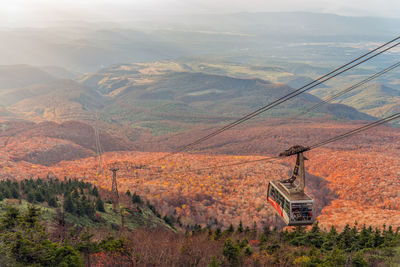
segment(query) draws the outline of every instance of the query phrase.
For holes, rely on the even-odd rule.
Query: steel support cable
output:
[[[103,171],[103,162],[102,155],[104,151],[103,150],[102,145],[101,147],[99,128],[98,124],[99,118],[98,119],[98,114],[96,111],[96,120],[94,130],[95,138],[95,142],[97,154],[99,161],[99,169],[98,173],[101,174]]]
[[[352,66],[345,69],[333,75],[322,80],[308,88],[298,89],[287,95],[278,99],[264,107],[259,109],[259,110],[252,113],[234,122],[229,125],[222,128],[184,147],[175,153],[178,153],[187,149],[221,133],[231,128],[252,118],[266,111],[287,101],[323,83],[363,63],[381,54],[386,51],[391,49],[400,44],[400,42],[392,46],[387,48],[384,50],[361,61]]]
[[[350,136],[369,129],[380,125],[389,122],[400,118],[400,112],[394,114],[390,116],[379,120],[368,124],[340,135],[335,137],[313,145],[309,147],[310,149],[308,150],[314,149],[321,146],[337,141]]]
[[[309,90],[349,70],[379,55],[399,45],[399,42],[359,62],[356,62],[363,58],[397,40],[400,39],[400,36],[380,46],[342,66],[326,74],[290,93],[274,101],[267,105],[262,107],[243,117],[213,132],[197,140],[174,151],[161,158],[149,163],[149,165],[155,162],[160,161],[174,154],[184,151],[217,135],[260,114],[295,97],[296,96]],[[355,65],[349,66],[354,63]],[[344,70],[341,69],[346,68]],[[343,71],[337,72],[341,70]],[[334,74],[336,72],[338,73]]]
[[[325,104],[330,102],[347,93],[375,79],[392,70],[400,66],[400,62],[398,62],[381,71],[353,85],[325,99],[321,102],[316,104],[310,108],[294,116],[289,118],[283,123],[279,123],[278,125],[284,124],[288,121],[297,119],[302,116],[320,107]]]
[[[400,61],[379,72],[356,84],[332,96],[302,113],[296,116],[297,117],[301,116],[310,111],[350,91],[368,82],[399,66],[400,66]],[[329,143],[336,141],[357,133],[379,125],[396,119],[400,117],[400,114],[395,114],[391,116],[369,124],[356,129],[344,134],[314,145],[310,147],[310,150]],[[208,167],[183,171],[176,171],[172,172],[173,174],[177,173],[181,173],[207,170],[240,165],[257,162],[266,161],[271,161],[281,158],[279,157],[268,157],[266,158],[234,163],[230,164]],[[156,167],[147,167],[147,169],[159,169]]]
[[[349,92],[373,80],[394,69],[400,66],[400,62],[398,62],[377,73],[341,91],[336,94],[329,97],[316,104],[310,108],[294,116],[284,120],[284,121],[275,125],[276,126],[282,125],[288,123],[289,121],[297,119],[311,111],[315,110],[323,105],[328,103]]]
[[[276,125],[277,126],[284,124],[285,124],[291,120],[295,120],[311,111],[316,109],[327,103],[328,103],[337,98],[373,80],[394,69],[400,66],[400,62],[398,62],[381,71],[376,73],[373,75],[341,91],[334,95],[329,97],[326,99],[322,100],[322,102],[316,104],[310,108],[294,116],[287,119],[283,122]]]
[[[308,147],[309,149],[305,150],[305,152],[342,139],[358,133],[380,125],[400,118],[400,112],[390,116],[374,122],[368,124],[335,137],[313,145]],[[277,156],[273,157],[268,157],[255,160],[244,161],[230,164],[222,165],[207,167],[203,168],[193,169],[183,171],[169,172],[173,174],[180,173],[187,173],[191,172],[202,171],[212,169],[216,170],[217,169],[226,167],[242,165],[251,163],[260,162],[264,161],[265,162],[273,161],[278,159],[282,159],[284,157]]]
[[[184,173],[188,172],[201,171],[211,169],[216,169],[220,168],[233,166],[245,164],[250,163],[279,159],[280,157],[276,156],[278,157],[271,157],[263,158],[255,160],[243,161],[230,164],[228,164],[213,166],[196,169],[185,170],[179,171],[181,170],[169,172],[169,174]],[[158,167],[147,167],[142,169],[149,170],[160,170],[160,168]]]
[[[277,156],[275,157],[270,157],[253,160],[238,162],[230,164],[228,164],[213,166],[195,169],[186,170],[169,172],[170,174],[185,173],[198,171],[213,170],[221,168],[229,167],[246,164],[252,163],[259,162],[273,161],[282,158]]]

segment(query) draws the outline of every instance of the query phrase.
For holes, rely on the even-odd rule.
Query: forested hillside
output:
[[[284,265],[343,266],[350,263],[354,266],[361,266],[400,263],[399,256],[400,234],[399,230],[385,225],[382,230],[366,226],[356,225],[352,228],[347,225],[339,232],[332,226],[329,231],[324,231],[316,224],[307,230],[301,226],[294,229],[280,230],[267,224],[262,227],[256,224],[244,225],[241,221],[237,224],[222,228],[211,224],[204,228],[197,224],[186,225],[172,217],[165,217],[161,220],[160,215],[150,203],[144,204],[144,200],[139,195],[128,192],[121,196],[121,201],[116,214],[104,201],[109,193],[90,184],[69,179],[61,181],[57,179],[31,179],[18,182],[8,180],[0,182],[0,204],[4,210],[0,216],[0,240],[3,244],[0,249],[0,263],[9,266],[33,265],[38,266],[140,266],[146,265],[165,266],[177,265],[192,266],[280,266]],[[186,233],[175,233],[175,227],[182,228]],[[121,217],[120,222],[115,219]]]
[[[20,162],[20,161],[49,166],[64,160],[72,160],[91,156],[96,154],[95,128],[85,123],[76,121],[70,121],[59,124],[54,122],[47,122],[35,123],[27,121],[7,121],[1,123],[0,139],[3,143],[3,151],[8,154],[10,161]],[[128,150],[135,146],[126,138],[122,138],[111,135],[105,132],[100,132],[99,137],[101,141],[103,151]]]
[[[204,226],[216,219],[218,225],[227,227],[231,223],[238,224],[241,219],[246,225],[255,221],[260,224],[275,221],[272,210],[267,203],[266,196],[268,181],[288,178],[293,167],[294,159],[255,163],[215,169],[212,167],[262,158],[269,155],[275,156],[294,144],[312,145],[357,127],[356,125],[339,123],[310,123],[303,129],[296,124],[289,126],[253,126],[245,131],[240,128],[213,140],[206,147],[199,146],[195,154],[185,153],[173,156],[148,169],[135,169],[161,158],[165,153],[131,151],[121,152],[108,152],[103,155],[104,173],[98,176],[99,162],[91,149],[91,156],[73,160],[65,160],[48,166],[41,163],[31,163],[22,158],[35,143],[34,151],[47,151],[47,145],[41,137],[27,138],[24,146],[10,141],[0,155],[0,173],[2,177],[20,180],[30,177],[62,177],[66,176],[84,180],[104,189],[111,190],[111,179],[110,164],[115,163],[120,166],[118,177],[119,188],[123,191],[136,191],[150,200],[163,216],[181,216],[181,220],[187,224],[199,223]],[[398,156],[399,130],[391,127],[379,127],[369,131],[308,153],[306,162],[307,178],[307,191],[315,198],[317,211],[322,213],[318,219],[321,226],[328,228],[333,224],[341,229],[348,223],[352,225],[355,220],[380,228],[385,222],[397,227],[399,222],[396,185],[398,178]],[[188,137],[176,135],[176,139],[166,140],[162,144],[171,145],[160,149],[174,148]],[[145,144],[148,149],[160,150],[156,142]],[[245,151],[247,155],[233,155],[237,151]],[[2,137],[3,142],[7,142],[8,137]],[[203,168],[210,168],[203,171],[195,171]],[[221,150],[231,155],[221,154]],[[199,136],[193,135],[190,141]],[[30,133],[29,129],[23,133]]]
[[[227,267],[261,266],[282,267],[367,267],[400,266],[400,35],[400,2],[394,0],[353,2],[328,0],[321,1],[301,0],[270,1],[208,0],[84,0],[53,1],[5,0],[0,2],[0,267],[84,267],[168,267],[172,266]]]

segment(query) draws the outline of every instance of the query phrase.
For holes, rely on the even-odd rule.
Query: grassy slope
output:
[[[393,262],[394,266],[400,266],[400,247],[399,247],[395,249],[396,253],[396,255],[394,257]]]
[[[395,85],[392,87],[387,86],[380,82],[375,82],[373,83],[369,83],[354,90],[346,94],[339,98],[336,102],[344,104],[355,108],[360,111],[375,117],[381,118],[389,116],[397,112],[400,112],[400,88]],[[318,89],[312,92],[321,97],[325,97],[327,93],[323,91],[325,90]],[[337,92],[345,88],[343,85],[336,88],[333,88],[332,92]],[[357,81],[361,80],[360,76]],[[400,125],[398,122],[397,125]]]
[[[295,63],[291,65],[281,65],[273,63],[256,64],[250,65],[208,60],[188,60],[180,62],[167,61],[147,63],[119,64],[78,78],[76,83],[69,80],[57,80],[50,82],[6,90],[0,93],[3,105],[11,105],[9,109],[35,120],[39,119],[52,120],[81,120],[92,123],[95,117],[95,112],[100,112],[101,123],[109,130],[118,132],[121,126],[131,129],[149,131],[155,136],[161,136],[176,132],[181,132],[200,125],[205,127],[228,123],[273,101],[293,90],[293,89],[278,82],[288,83],[296,88],[326,71],[326,67],[317,67],[306,64]],[[319,101],[318,97],[305,93],[273,109],[264,115],[271,117],[289,117]],[[350,120],[357,119],[369,119],[369,117],[345,106],[325,106],[313,112],[309,117],[328,117],[332,119]],[[317,88],[317,95],[325,96],[336,88]],[[385,105],[386,112],[396,108],[396,104]]]
[[[369,85],[362,89],[357,90],[346,98],[342,98],[340,102],[344,104],[353,106],[360,110],[373,115],[380,117],[389,115],[391,109],[395,106],[400,104],[400,90],[395,89],[378,83],[374,83]]]
[[[154,62],[156,63],[128,64],[117,65],[83,77],[79,81],[85,85],[94,86],[102,93],[108,95],[109,101],[103,111],[103,117],[109,121],[113,119],[128,122],[131,127],[150,129],[153,134],[157,135],[184,130],[200,124],[207,125],[218,123],[226,123],[255,110],[279,98],[294,89],[282,84],[276,84],[266,81],[265,79],[276,81],[285,77],[294,76],[283,68],[268,66],[250,66],[238,64],[188,62],[183,63],[169,62]],[[293,115],[319,101],[318,97],[305,93],[270,111],[266,116],[279,117],[285,117]],[[314,112],[309,116],[314,117],[328,116],[335,119],[367,119],[369,118],[353,109],[335,106],[331,106]]]
[[[65,213],[65,220],[73,225],[98,228],[101,227],[106,227],[110,229],[113,229],[121,227],[121,218],[119,213],[113,213],[111,204],[105,204],[105,212],[97,212],[101,215],[102,221],[100,222],[95,222],[86,216],[79,217],[69,213]],[[144,206],[141,206],[142,212],[141,214],[137,213],[127,215],[125,218],[125,227],[131,230],[142,227],[151,228],[161,227],[175,232],[176,230],[159,218],[148,208]],[[42,214],[42,220],[50,224],[54,219],[57,214],[57,209],[38,203],[34,205],[41,208]],[[0,209],[4,210],[5,207],[10,201],[23,211],[27,210],[28,205],[32,205],[23,199],[19,204],[17,200],[10,200],[6,199],[0,202]]]

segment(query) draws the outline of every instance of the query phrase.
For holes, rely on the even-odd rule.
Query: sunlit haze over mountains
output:
[[[369,16],[376,17],[397,18],[400,13],[400,2],[395,0],[354,0],[350,1],[344,0],[306,0],[302,1],[292,0],[273,1],[269,0],[251,0],[247,1],[239,0],[137,0],[130,1],[126,0],[109,1],[105,0],[60,0],[56,1],[48,0],[3,0],[0,4],[0,27],[14,27],[51,26],[51,22],[70,21],[109,21],[118,22],[142,20],[163,16],[199,14],[220,14],[244,12],[304,12],[327,13],[350,16]]]
[[[0,266],[69,266],[73,267],[192,266],[208,267],[249,266],[298,266],[333,267],[400,266],[400,0],[0,0]]]

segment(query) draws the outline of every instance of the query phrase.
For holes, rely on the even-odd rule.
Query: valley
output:
[[[80,137],[80,143],[73,139],[78,134],[83,137],[82,133],[68,134],[68,123],[51,125],[54,132],[60,125],[64,131],[52,133],[48,129],[39,134],[43,123],[37,125],[29,124],[35,137],[25,128],[24,133],[2,140],[8,140],[1,154],[0,173],[3,177],[22,179],[33,177],[68,177],[90,182],[105,190],[111,190],[111,173],[108,169],[115,164],[119,167],[118,180],[120,192],[136,192],[147,199],[160,210],[162,216],[168,215],[179,217],[181,222],[189,225],[198,223],[204,226],[211,225],[227,227],[232,223],[237,224],[241,221],[246,225],[281,224],[266,201],[268,181],[286,178],[290,175],[294,162],[293,158],[214,169],[213,167],[262,158],[268,155],[276,155],[294,143],[310,145],[347,131],[356,127],[353,123],[347,125],[340,122],[314,122],[310,120],[306,123],[297,123],[281,125],[258,126],[260,122],[240,127],[211,141],[207,146],[201,146],[193,153],[180,153],[164,160],[150,164],[150,169],[135,169],[140,165],[147,165],[166,154],[161,152],[118,151],[114,153],[112,148],[120,145],[120,149],[131,149],[128,145],[105,134],[100,135],[105,151],[112,150],[103,154],[104,174],[98,174],[98,160],[95,156],[89,130],[87,143]],[[398,228],[400,212],[398,202],[399,156],[400,129],[389,127],[380,127],[372,130],[313,151],[306,153],[307,191],[315,198],[320,226],[328,229],[333,224],[340,229],[347,224],[366,224],[379,227],[386,223]],[[189,133],[163,143],[170,146],[162,149],[172,149],[184,144],[178,141],[196,137]],[[69,158],[65,150],[57,150],[61,142],[71,143],[74,158]],[[37,162],[48,154],[53,161]],[[158,149],[149,144],[144,150]]]
[[[305,64],[291,65],[252,65],[205,60],[201,61],[192,60],[163,61],[144,63],[117,64],[92,73],[80,74],[57,68],[53,70],[25,65],[2,67],[0,74],[3,80],[0,92],[2,107],[0,140],[3,144],[0,163],[0,173],[3,177],[18,180],[33,177],[68,177],[93,183],[104,190],[111,190],[109,164],[119,164],[118,183],[121,192],[130,191],[142,195],[160,210],[162,216],[175,216],[184,225],[199,224],[203,226],[227,227],[240,221],[247,225],[282,225],[266,201],[268,181],[287,178],[293,169],[294,159],[281,159],[271,162],[260,162],[217,169],[211,167],[276,155],[295,144],[311,145],[336,136],[396,111],[398,98],[395,75],[385,75],[385,86],[377,82],[356,90],[336,104],[327,104],[295,120],[293,116],[318,103],[325,97],[336,93],[344,83],[364,79],[373,70],[363,69],[332,82],[322,84],[309,93],[305,93],[252,120],[201,144],[188,153],[178,154],[159,162],[155,160],[180,147],[195,140],[289,92],[295,88],[305,84],[327,70]],[[315,198],[319,224],[326,229],[333,225],[341,229],[347,224],[367,224],[378,227],[387,222],[397,228],[400,214],[396,189],[398,177],[400,132],[398,128],[384,126],[307,153],[307,191]],[[96,129],[100,131],[99,140],[103,151],[104,173],[100,174],[97,156]],[[151,169],[135,169],[137,165],[147,166],[150,161]],[[18,79],[8,76],[9,72],[19,75]]]
[[[0,8],[0,266],[69,266],[73,267],[150,266],[207,266],[211,267],[246,266],[398,266],[400,262],[400,37],[399,4],[392,0],[357,3],[334,1],[308,3],[304,1],[210,1],[206,0],[94,1],[52,1],[5,0]]]
[[[55,77],[39,68],[27,65],[3,67],[0,71],[0,75],[4,80],[3,87],[0,91],[0,103],[4,111],[0,114],[0,118],[16,118],[21,120],[62,122],[72,120],[78,120],[98,127],[120,136],[124,135],[133,141],[137,138],[138,133],[145,135],[149,133],[154,136],[166,136],[172,133],[177,133],[197,127],[213,127],[217,124],[224,124],[273,101],[283,95],[294,90],[287,83],[295,88],[308,82],[324,69],[313,68],[316,72],[309,77],[296,75],[297,70],[276,66],[252,66],[243,64],[199,62],[195,61],[187,62],[165,61],[163,62],[120,64],[72,79]],[[397,91],[391,88],[392,100],[382,102],[380,108],[381,112],[377,112],[376,104],[372,106],[363,99],[381,99],[386,91],[381,93],[371,88],[372,97],[367,98],[363,96],[365,90],[359,90],[360,94],[354,94],[350,100],[355,97],[360,100],[346,102],[347,106],[338,103],[326,105],[305,115],[308,117],[317,118],[328,117],[334,120],[370,120],[374,117],[381,117],[396,109]],[[317,96],[305,93],[262,115],[274,118],[290,117],[321,101]],[[336,84],[352,82],[356,78],[350,75],[343,78],[336,83],[319,86],[311,91],[322,98],[337,91]],[[17,73],[23,84],[13,84],[6,74],[11,71]],[[41,81],[31,75],[37,77],[40,72]]]

